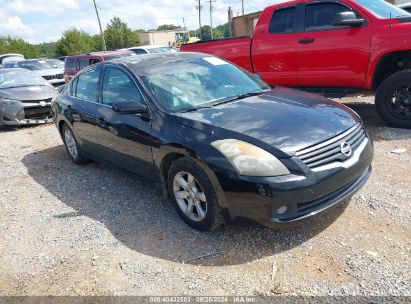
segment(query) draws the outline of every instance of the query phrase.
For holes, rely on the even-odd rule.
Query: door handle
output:
[[[298,42],[298,43],[303,44],[311,43],[315,41],[315,39],[311,38],[303,38],[305,39],[300,39]]]

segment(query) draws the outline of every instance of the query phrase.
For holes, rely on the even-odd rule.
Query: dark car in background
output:
[[[160,187],[171,199],[183,220],[196,229],[211,230],[223,224],[223,210],[227,210],[231,217],[246,217],[268,226],[280,223],[297,222],[347,200],[364,185],[370,175],[373,152],[373,144],[358,115],[347,107],[320,96],[281,87],[271,88],[257,77],[225,61],[209,55],[196,53],[170,53],[143,56],[106,62],[85,68],[69,83],[52,105],[56,124],[71,159],[78,164],[84,164],[89,159],[111,163],[141,176]]]
[[[90,53],[71,56],[66,56],[65,61],[64,78],[66,83],[70,81],[79,71],[88,66],[96,63],[105,61],[134,55],[134,53],[130,51],[124,50],[126,51],[110,51],[94,52]]]
[[[15,68],[13,69],[0,69],[0,126],[14,126],[30,124],[46,123],[52,121],[51,101],[57,94],[56,89],[40,76],[28,70],[24,69]]]

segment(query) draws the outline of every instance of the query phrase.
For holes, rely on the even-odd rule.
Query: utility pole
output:
[[[97,7],[96,2],[97,1],[93,0],[94,5],[99,25],[101,37],[102,37],[103,49],[104,51],[107,50],[106,45],[104,34],[102,28],[100,19]]]
[[[198,4],[197,8],[199,12],[199,17],[198,15],[199,21],[199,32],[200,40],[202,40],[202,36],[201,29],[202,28],[201,21],[201,11],[202,7],[201,4],[201,0],[198,0]]]
[[[244,8],[244,0],[242,0],[242,15],[246,14],[245,13]]]
[[[212,16],[212,12],[213,8],[212,3],[216,2],[216,0],[209,0],[206,2],[209,2],[210,16],[210,27],[211,35],[211,39],[214,39],[213,34],[213,27]]]

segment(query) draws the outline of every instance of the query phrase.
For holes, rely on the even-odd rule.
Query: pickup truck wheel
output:
[[[380,86],[377,91],[375,99],[376,110],[382,119],[389,124],[395,127],[406,128],[411,129],[411,70],[405,70],[396,73],[387,78]]]
[[[187,224],[196,229],[206,231],[213,231],[224,223],[222,209],[218,202],[217,197],[211,182],[208,177],[206,172],[193,160],[187,157],[183,157],[175,161],[170,168],[168,178],[168,185],[169,195],[178,213]]]

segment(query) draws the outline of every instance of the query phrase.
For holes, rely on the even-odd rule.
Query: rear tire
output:
[[[208,231],[212,231],[216,229],[224,223],[223,210],[218,201],[217,196],[210,180],[207,174],[195,161],[188,157],[184,157],[175,161],[170,168],[168,176],[168,187],[169,195],[178,213],[186,223],[197,230]]]
[[[377,112],[384,121],[390,125],[401,128],[411,128],[411,70],[403,70],[392,75],[382,82],[376,93],[375,104]]]
[[[80,146],[77,141],[72,130],[71,129],[66,123],[64,123],[61,130],[61,134],[67,151],[69,155],[73,162],[79,165],[82,165],[88,163],[89,161],[88,159],[84,157],[81,151]]]

